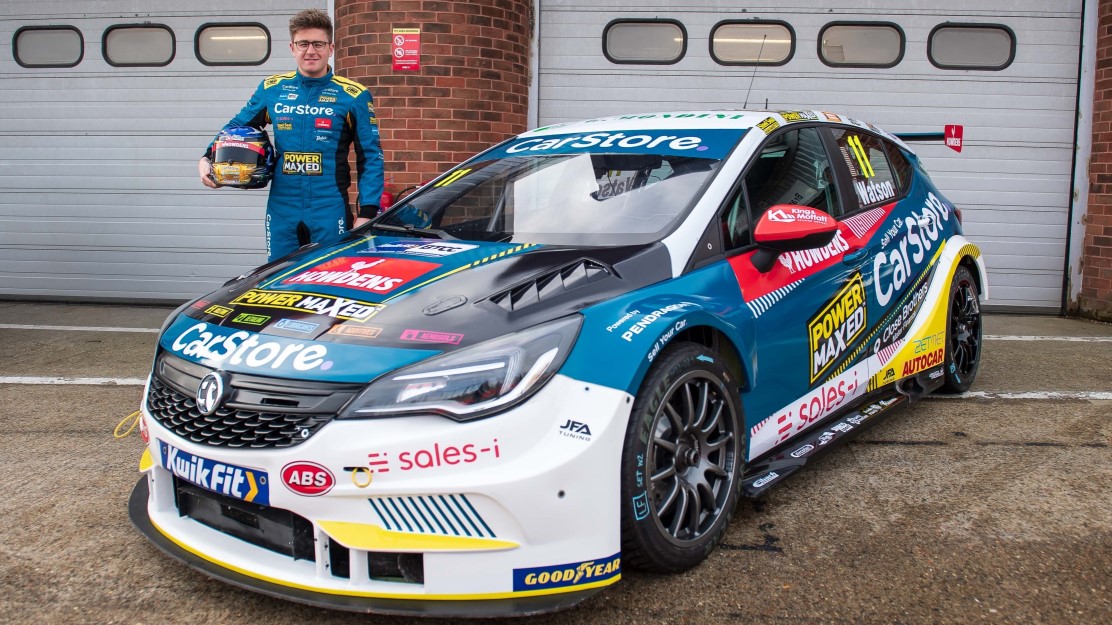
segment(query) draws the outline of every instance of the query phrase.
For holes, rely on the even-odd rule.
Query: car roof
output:
[[[553,124],[522,133],[520,137],[534,137],[550,135],[622,130],[681,129],[750,129],[756,127],[768,134],[780,126],[796,122],[804,122],[849,125],[880,134],[907,147],[904,143],[890,133],[874,125],[843,114],[814,110],[775,111],[769,110],[738,110],[700,110],[626,114]]]

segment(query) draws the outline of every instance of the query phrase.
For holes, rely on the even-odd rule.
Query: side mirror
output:
[[[781,253],[806,250],[826,245],[832,241],[838,229],[837,221],[827,213],[813,208],[787,204],[780,204],[768,208],[759,219],[754,231],[754,238],[759,250],[752,256],[752,263],[759,272],[765,273],[771,270]]]

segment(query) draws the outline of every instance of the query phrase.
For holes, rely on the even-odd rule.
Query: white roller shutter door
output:
[[[248,268],[266,262],[263,223],[267,191],[209,190],[198,182],[196,164],[211,137],[242,107],[263,77],[295,68],[287,45],[289,17],[306,6],[325,8],[325,1],[282,1],[248,5],[200,0],[188,2],[107,0],[94,3],[8,0],[0,4],[0,140],[5,147],[0,153],[0,297],[90,298],[108,300],[184,300],[213,289]],[[219,22],[262,23],[271,33],[271,54],[262,66],[205,66],[194,55],[194,36],[200,26]],[[105,29],[116,24],[162,24],[173,30],[176,41],[174,60],[164,67],[113,67],[102,58],[102,40]],[[24,68],[13,59],[12,37],[21,26],[75,26],[84,36],[84,58],[73,68]]]
[[[993,306],[1057,311],[1061,305],[1072,170],[1082,9],[1081,0],[1048,3],[1041,0],[988,0],[976,4],[953,0],[911,3],[894,0],[879,0],[857,10],[835,0],[790,0],[744,10],[723,3],[644,0],[624,7],[571,0],[540,0],[539,115],[540,125],[605,115],[667,110],[739,107],[747,101],[750,108],[832,110],[868,120],[894,132],[941,132],[946,123],[965,126],[964,148],[960,155],[939,144],[919,144],[916,148],[939,187],[963,210],[967,235],[979,244],[987,257]],[[933,27],[946,22],[1001,24],[1015,32],[1017,44],[1014,62],[1003,71],[941,70],[927,60],[927,39]],[[903,61],[891,68],[832,68],[819,61],[817,37],[822,26],[835,21],[896,22],[907,36]],[[797,36],[794,57],[782,67],[722,66],[711,58],[708,39],[715,24],[726,19],[778,20],[789,23]],[[602,53],[602,33],[611,19],[678,19],[688,32],[686,56],[673,65],[612,64]]]

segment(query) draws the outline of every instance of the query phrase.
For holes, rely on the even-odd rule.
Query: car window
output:
[[[378,223],[383,226],[440,230],[442,235],[471,240],[602,246],[642,244],[659,240],[693,205],[720,164],[744,134],[745,129],[668,131],[655,129],[617,133],[599,132],[522,138],[469,161],[398,205]]]
[[[910,182],[912,165],[902,149],[894,143],[886,140],[881,140],[884,146],[888,157],[888,161],[897,187],[897,194],[902,195],[906,192]]]
[[[816,208],[838,218],[844,212],[834,179],[830,161],[817,128],[791,129],[777,135],[761,149],[722,214],[721,223],[725,247],[731,250],[751,244],[751,227],[770,206],[781,204],[792,204]]]
[[[851,180],[858,205],[863,208],[884,204],[896,198],[901,194],[908,179],[909,164],[898,152],[897,147],[892,149],[900,157],[890,162],[884,140],[871,134],[850,129],[831,129],[831,131],[842,157],[839,166]]]

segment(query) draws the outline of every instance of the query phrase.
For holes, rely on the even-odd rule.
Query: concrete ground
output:
[[[1061,318],[988,315],[983,365],[970,397],[926,400],[896,411],[888,420],[797,474],[759,500],[744,500],[721,545],[703,565],[679,576],[624,572],[622,581],[571,611],[527,619],[536,624],[689,623],[967,624],[972,623],[1112,624],[1112,326]],[[162,555],[129,525],[127,497],[138,478],[139,436],[114,439],[113,428],[139,405],[142,387],[132,384],[148,373],[157,329],[170,309],[0,302],[0,609],[1,623],[266,623],[402,623],[410,620],[327,611],[272,599],[217,582]],[[109,378],[121,384],[75,385],[86,378]]]

